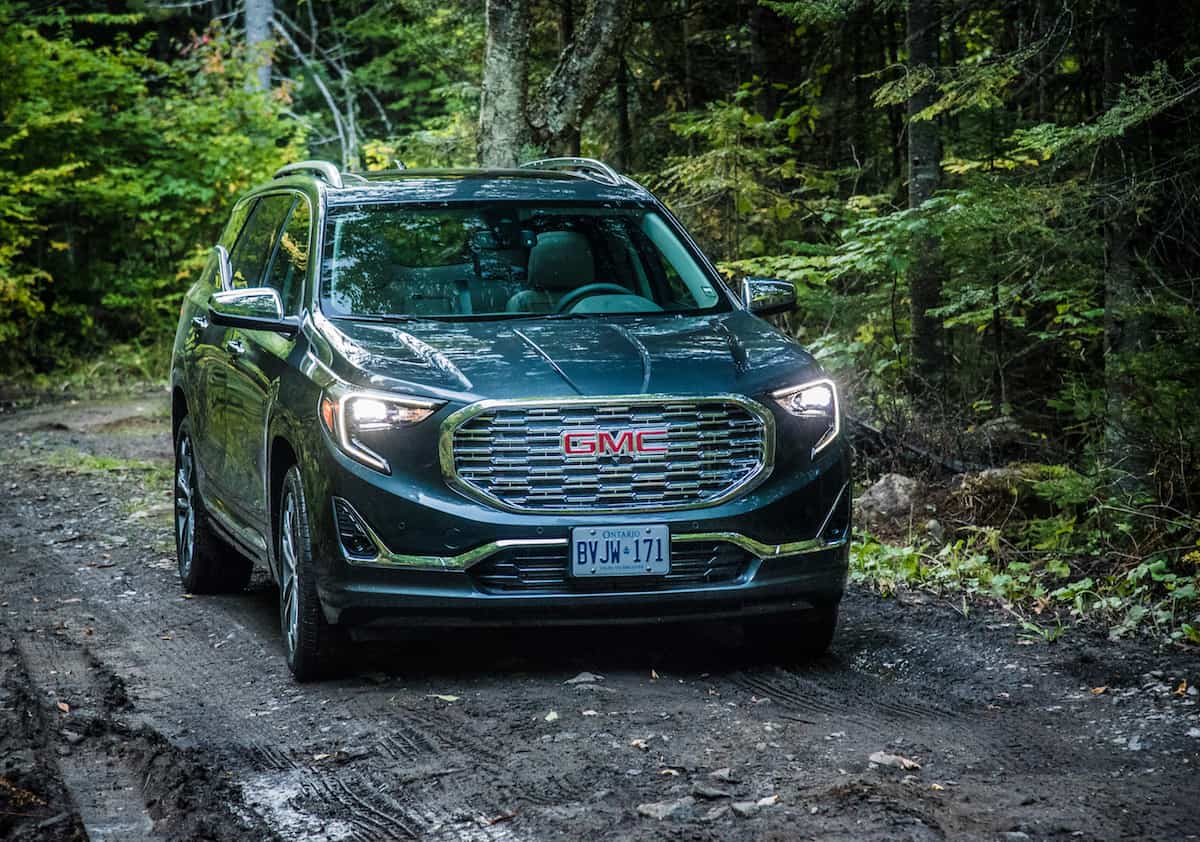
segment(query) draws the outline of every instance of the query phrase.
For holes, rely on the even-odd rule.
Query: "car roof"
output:
[[[319,186],[329,206],[375,203],[417,203],[518,201],[648,203],[655,198],[642,186],[602,164],[585,159],[551,159],[545,169],[527,165],[520,168],[440,168],[355,172],[340,172],[332,165],[319,162],[306,162],[282,168],[273,180],[257,187],[254,192],[300,183],[308,187]],[[562,168],[556,161],[573,161],[571,168]]]

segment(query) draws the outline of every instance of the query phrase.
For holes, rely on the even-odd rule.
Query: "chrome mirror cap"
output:
[[[269,287],[255,287],[235,290],[225,290],[213,294],[210,304],[213,311],[221,315],[276,320],[283,318],[283,307],[278,291]]]
[[[778,279],[758,277],[746,277],[743,281],[743,302],[748,310],[759,315],[768,315],[790,311],[796,304],[796,288],[792,282]]]

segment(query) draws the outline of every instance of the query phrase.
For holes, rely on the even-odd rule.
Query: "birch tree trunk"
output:
[[[244,13],[246,41],[251,59],[255,65],[255,73],[254,86],[256,90],[264,91],[269,89],[272,67],[271,44],[271,26],[274,13],[274,0],[245,0]]]

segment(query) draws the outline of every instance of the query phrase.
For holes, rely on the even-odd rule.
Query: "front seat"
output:
[[[595,270],[592,252],[587,239],[583,234],[572,231],[541,232],[529,255],[527,281],[530,288],[517,293],[508,300],[506,310],[511,313],[518,312],[548,313],[554,311],[560,299],[569,291],[594,282]]]

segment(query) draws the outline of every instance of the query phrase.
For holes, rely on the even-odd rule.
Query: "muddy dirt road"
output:
[[[784,667],[748,660],[733,626],[462,633],[354,649],[337,678],[317,685],[293,685],[282,658],[274,587],[261,577],[243,595],[193,598],[181,591],[175,570],[170,522],[168,418],[165,397],[151,395],[115,403],[66,405],[0,416],[0,836],[18,839],[479,839],[1185,839],[1200,833],[1200,660],[1194,655],[1073,632],[1054,644],[1021,645],[1016,626],[999,612],[975,609],[965,618],[950,606],[912,595],[899,602],[851,592],[832,654],[812,665]]]

